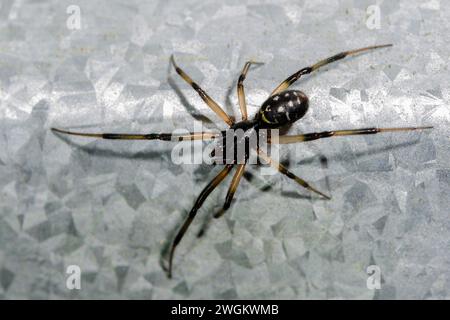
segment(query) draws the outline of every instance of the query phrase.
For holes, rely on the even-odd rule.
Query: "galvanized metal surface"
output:
[[[0,297],[51,299],[107,298],[150,299],[237,298],[278,299],[343,298],[360,299],[449,298],[450,238],[449,93],[449,3],[445,1],[130,1],[3,1],[0,10]],[[237,200],[224,218],[212,221],[204,237],[197,240],[194,234],[224,200],[227,183],[210,197],[176,253],[174,279],[168,280],[160,265],[161,254],[202,188],[218,169],[203,165],[176,165],[171,159],[173,143],[146,141],[110,141],[58,136],[48,130],[53,126],[87,131],[156,132],[182,128],[192,130],[202,119],[208,128],[225,128],[224,124],[170,68],[169,57],[174,53],[180,66],[229,112],[238,117],[236,80],[246,60],[252,59],[266,63],[250,70],[245,83],[249,111],[252,115],[280,81],[300,68],[341,51],[381,43],[394,43],[394,47],[340,61],[304,78],[295,85],[310,97],[310,112],[289,131],[295,133],[364,127],[434,125],[433,131],[335,138],[281,147],[281,155],[293,171],[334,197],[330,202],[318,199],[280,175],[260,176],[254,167],[255,179],[240,183]],[[69,265],[80,266],[81,290],[70,290],[67,285]],[[376,276],[381,272],[381,289],[370,289]],[[368,280],[367,268],[375,265],[376,274]]]

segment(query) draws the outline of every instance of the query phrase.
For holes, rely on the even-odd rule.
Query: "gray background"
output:
[[[23,1],[1,0],[0,17],[0,298],[76,299],[83,298],[183,299],[188,298],[243,298],[306,299],[448,298],[450,282],[449,153],[449,29],[450,3],[446,1],[175,1]],[[298,69],[340,51],[380,43],[395,43],[394,47],[347,59],[306,77],[295,86],[310,96],[311,111],[289,131],[294,133],[373,126],[434,125],[434,131],[325,139],[303,144],[282,146],[281,153],[293,171],[334,197],[330,202],[318,199],[280,175],[261,176],[253,166],[254,179],[240,183],[237,200],[226,216],[211,223],[205,236],[197,241],[195,234],[210,214],[224,202],[226,184],[209,198],[175,255],[174,280],[168,280],[160,265],[161,254],[202,188],[217,170],[205,165],[175,165],[171,160],[171,142],[112,141],[56,136],[48,130],[53,126],[89,131],[132,132],[170,131],[174,128],[193,129],[195,118],[211,129],[225,125],[169,67],[169,56],[174,52],[180,65],[231,114],[237,115],[236,80],[245,61],[253,58],[266,64],[250,70],[245,86],[251,115],[279,82]],[[66,289],[66,268],[74,263],[82,269],[81,291]],[[81,30],[68,30],[66,8],[73,3],[81,8]],[[381,291],[366,288],[368,265],[378,265],[382,275]],[[366,8],[379,3],[381,17],[379,29],[368,29]]]

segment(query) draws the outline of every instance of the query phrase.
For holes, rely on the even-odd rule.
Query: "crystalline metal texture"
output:
[[[0,298],[74,299],[89,298],[168,299],[202,298],[293,299],[319,298],[376,299],[450,298],[450,218],[449,78],[450,4],[446,1],[385,1],[373,8],[374,1],[147,1],[112,0],[67,2],[3,0],[0,9]],[[245,82],[249,116],[253,115],[277,84],[297,70],[338,52],[381,43],[394,43],[394,47],[336,62],[293,85],[311,98],[308,114],[289,130],[290,134],[346,128],[433,125],[433,131],[326,139],[295,145],[281,146],[280,153],[291,169],[331,194],[332,201],[319,200],[277,174],[242,181],[235,204],[225,216],[210,223],[205,235],[197,241],[195,233],[224,199],[224,187],[212,194],[177,251],[175,277],[168,281],[160,264],[161,254],[199,192],[216,171],[207,165],[177,165],[171,161],[172,143],[149,141],[109,141],[57,136],[48,129],[54,126],[90,131],[129,132],[171,132],[174,128],[192,130],[196,121],[213,130],[220,120],[176,74],[169,64],[170,54],[229,113],[238,117],[236,82],[245,61],[252,59],[266,64],[250,69]],[[81,290],[71,290],[67,283],[69,266],[81,268]],[[368,286],[374,265],[381,273],[381,289]]]

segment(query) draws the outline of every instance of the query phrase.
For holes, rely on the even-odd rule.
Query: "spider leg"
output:
[[[240,180],[244,172],[246,164],[237,164],[237,169],[233,177],[229,188],[226,197],[225,202],[221,210],[214,215],[214,218],[218,218],[222,216],[229,208],[233,199],[235,193],[240,182]]]
[[[177,65],[174,59],[173,54],[170,59],[177,73],[195,90],[206,104],[221,118],[229,125],[231,126],[234,122],[224,110],[201,88],[180,68]]]
[[[330,201],[331,197],[324,194],[313,187],[307,182],[299,177],[295,175],[291,172],[285,167],[283,165],[272,159],[264,152],[260,149],[258,149],[258,156],[263,159],[267,163],[269,163],[272,167],[276,168],[279,172],[285,175],[289,178],[293,180],[305,188],[320,195]]]
[[[230,208],[233,198],[245,169],[246,164],[239,164],[237,170],[234,175],[226,196],[225,202],[223,206],[217,213],[213,215],[214,218],[218,218],[220,217]],[[208,226],[211,221],[210,220],[206,220],[202,227],[199,231],[197,235],[198,238],[202,237],[204,234]]]
[[[383,48],[392,46],[392,44],[387,44],[385,45],[381,45],[371,46],[363,48],[347,51],[342,52],[334,55],[328,58],[322,60],[310,66],[301,69],[287,78],[279,85],[276,88],[271,94],[270,96],[277,94],[285,90],[290,86],[302,76],[311,73],[319,68],[328,64],[344,58],[350,55],[354,55],[366,51],[379,48]]]
[[[72,135],[105,139],[128,140],[152,140],[175,141],[200,140],[212,140],[221,135],[220,133],[206,132],[201,132],[185,134],[156,133],[146,134],[134,134],[112,133],[85,133],[69,131],[55,128],[50,128],[54,132]]]
[[[242,117],[242,120],[247,120],[248,118],[247,112],[247,108],[245,96],[243,83],[246,77],[248,71],[252,63],[253,64],[264,64],[260,62],[251,61],[247,61],[245,64],[237,84],[237,91],[239,104]]]
[[[310,133],[298,135],[294,135],[278,136],[278,142],[272,142],[279,144],[286,144],[302,142],[337,136],[358,135],[372,134],[388,132],[412,131],[417,130],[432,129],[432,126],[425,126],[421,127],[414,127],[392,128],[368,128],[348,130],[326,131],[322,132]]]
[[[170,250],[169,258],[168,277],[171,278],[172,274],[172,263],[175,249],[183,237],[188,228],[192,222],[196,215],[198,210],[202,205],[211,192],[217,187],[230,172],[233,166],[230,164],[225,166],[213,180],[203,189],[180,229],[175,237]]]

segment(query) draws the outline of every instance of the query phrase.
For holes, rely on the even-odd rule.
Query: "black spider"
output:
[[[171,61],[176,71],[200,96],[207,105],[221,118],[228,124],[230,130],[241,129],[245,131],[253,130],[257,132],[263,129],[277,129],[292,124],[304,116],[308,109],[308,98],[303,92],[296,90],[286,90],[302,76],[310,73],[323,66],[351,55],[378,48],[390,47],[392,44],[364,47],[363,48],[339,53],[300,70],[290,76],[274,89],[268,98],[262,105],[255,117],[250,120],[248,118],[243,83],[251,64],[257,64],[257,62],[251,61],[246,62],[237,84],[237,91],[242,120],[237,123],[201,88],[180,68],[176,64],[172,55]],[[202,191],[175,237],[170,250],[167,274],[170,279],[172,272],[172,262],[175,249],[196,215],[198,210],[212,191],[218,186],[231,171],[233,167],[237,167],[226,196],[225,204],[215,217],[221,216],[230,206],[248,160],[248,153],[246,150],[244,161],[237,161],[225,162],[225,166],[219,173]],[[52,128],[53,132],[89,137],[108,139],[157,140],[172,141],[195,140],[210,140],[217,139],[226,145],[223,132],[195,132],[188,134],[155,133],[145,134],[95,133],[82,133]],[[282,135],[276,140],[267,139],[269,143],[287,144],[308,141],[335,136],[374,134],[382,132],[392,132],[425,129],[432,129],[431,125],[422,127],[390,128],[369,128],[320,132],[297,135]],[[272,159],[261,149],[257,147],[256,150],[259,158],[276,168],[280,172],[307,189],[318,194],[327,199],[331,198],[314,188],[307,182],[291,172],[281,164]]]

